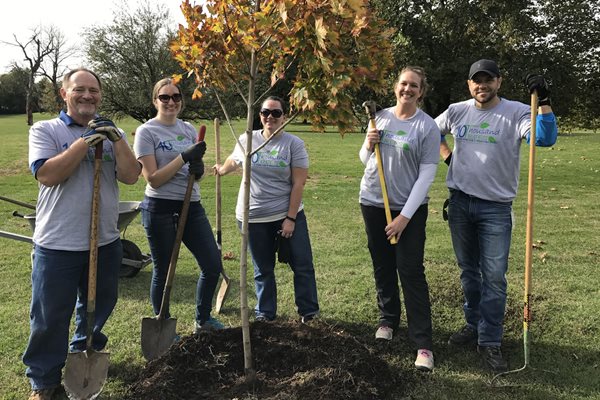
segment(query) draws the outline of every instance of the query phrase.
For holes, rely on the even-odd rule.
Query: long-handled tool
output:
[[[190,174],[188,181],[180,216],[178,223],[174,245],[171,256],[159,314],[155,317],[145,317],[142,319],[141,334],[141,344],[143,356],[149,361],[157,358],[164,354],[173,343],[176,337],[176,318],[166,318],[167,309],[169,308],[170,296],[181,244],[185,228],[193,186],[195,179],[195,175]],[[198,141],[203,141],[205,135],[206,127],[202,124],[198,137]]]
[[[6,196],[0,196],[0,200],[2,200],[21,206],[29,209],[36,210],[36,208],[35,206],[28,203],[23,202],[5,197]]]
[[[382,193],[384,204],[386,219],[388,226],[392,221],[391,212],[389,204],[385,179],[382,160],[380,152],[379,143],[375,143],[374,148],[376,159],[378,172]],[[370,128],[376,129],[375,115],[376,113],[376,103],[370,100],[363,102],[362,106],[365,108],[369,121]],[[390,238],[390,244],[397,244],[397,239],[395,235]]]
[[[530,344],[529,325],[532,320],[530,299],[531,295],[533,236],[534,196],[535,174],[535,158],[536,128],[538,105],[538,95],[535,90],[531,95],[531,116],[530,139],[528,182],[527,208],[526,231],[525,267],[524,286],[524,302],[523,327],[524,364],[521,368],[500,373],[494,376],[490,383],[493,385],[497,378],[501,376],[522,371],[529,367],[530,363]]]
[[[220,175],[216,174],[216,239],[221,263],[222,265],[222,252],[221,207],[221,184]],[[215,312],[219,315],[224,301],[229,289],[230,279],[222,267],[222,281],[220,286],[215,304]],[[216,164],[220,164],[220,122],[217,117],[214,121],[216,156]]]
[[[87,313],[86,350],[78,353],[69,353],[67,357],[64,374],[64,385],[71,398],[82,400],[93,399],[97,397],[101,391],[107,378],[109,363],[109,352],[100,352],[93,349],[92,341],[95,322],[98,240],[98,234],[100,183],[103,144],[101,142],[96,145],[95,151],[93,195],[92,202],[88,278]]]

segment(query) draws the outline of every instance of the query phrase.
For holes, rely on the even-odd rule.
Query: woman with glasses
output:
[[[294,274],[295,303],[302,322],[306,323],[314,318],[319,312],[316,282],[306,216],[303,210],[302,195],[308,172],[309,161],[303,140],[284,131],[279,132],[273,137],[277,129],[283,125],[285,111],[284,102],[280,97],[272,96],[264,100],[260,113],[260,118],[263,129],[252,131],[252,148],[256,149],[271,138],[270,142],[251,157],[252,176],[250,184],[249,229],[249,248],[252,256],[257,302],[255,309],[256,321],[270,321],[276,318],[277,310],[277,290],[274,271],[277,252],[280,262],[288,262]],[[216,175],[225,175],[242,166],[245,158],[244,150],[238,145],[222,165],[217,164],[213,167]],[[240,228],[243,217],[243,190],[240,186],[236,210],[236,217]],[[246,146],[246,134],[242,134],[239,140],[242,146]]]
[[[136,129],[134,148],[136,156],[142,166],[142,173],[147,182],[144,199],[140,206],[142,210],[142,222],[145,229],[154,265],[150,293],[154,314],[159,314],[168,270],[188,180],[191,173],[198,179],[204,174],[203,156],[206,149],[206,142],[197,142],[197,133],[192,125],[177,118],[183,107],[183,100],[180,88],[168,77],[155,83],[152,95],[154,105],[157,110],[157,116]],[[196,289],[195,329],[220,329],[224,326],[210,315],[212,307],[212,301],[222,266],[220,256],[212,230],[200,200],[199,184],[194,183],[187,220],[183,236],[183,243],[194,256],[201,270]],[[166,309],[166,319],[171,315]]]
[[[393,333],[399,327],[401,312],[398,277],[401,284],[408,328],[408,336],[417,351],[416,368],[425,371],[433,370],[431,306],[423,262],[428,210],[428,191],[434,179],[439,159],[440,132],[433,119],[418,108],[427,90],[426,75],[421,67],[407,67],[402,70],[394,87],[397,105],[382,110],[376,114],[376,128],[369,128],[359,155],[365,167],[364,174],[361,181],[359,199],[372,261],[380,316],[375,338],[379,340],[392,340]],[[384,204],[374,147],[379,146],[391,212],[393,220],[389,224],[386,219]],[[390,239],[397,238],[397,244],[391,244]]]

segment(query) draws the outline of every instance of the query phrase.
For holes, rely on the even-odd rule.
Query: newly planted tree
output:
[[[240,284],[242,327],[245,357],[246,380],[255,380],[250,343],[246,279],[247,269],[248,217],[251,171],[251,156],[260,149],[252,149],[252,125],[255,108],[279,82],[287,80],[292,88],[289,93],[290,114],[280,131],[300,113],[320,131],[328,124],[336,125],[342,134],[356,125],[353,109],[356,92],[367,89],[379,92],[386,89],[385,85],[391,65],[390,32],[381,29],[384,24],[372,15],[365,0],[345,0],[323,1],[310,0],[236,1],[207,1],[203,6],[190,4],[187,0],[182,4],[187,26],[180,25],[178,35],[171,48],[176,59],[189,76],[194,76],[197,87],[194,93],[195,98],[201,98],[205,89],[216,94],[234,136],[226,105],[218,94],[234,87],[247,106],[246,141],[243,182],[244,211],[242,225],[242,239],[240,255]],[[271,86],[264,92],[256,94],[257,80],[261,72],[271,73]]]

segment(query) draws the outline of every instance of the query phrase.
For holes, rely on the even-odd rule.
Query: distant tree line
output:
[[[503,74],[501,96],[528,102],[528,95],[522,82],[526,73],[542,73],[550,80],[554,110],[562,125],[596,129],[600,126],[600,49],[597,40],[600,36],[600,2],[582,2],[578,0],[483,0],[476,2],[468,0],[371,0],[372,9],[396,32],[392,37],[395,61],[399,71],[404,65],[420,65],[426,69],[431,88],[423,104],[424,111],[435,117],[451,103],[468,98],[466,82],[469,65],[480,57],[497,60]],[[147,1],[134,10],[122,9],[115,11],[112,23],[88,27],[83,34],[86,66],[98,72],[103,79],[104,96],[103,113],[115,118],[130,116],[143,123],[156,114],[151,101],[152,85],[161,78],[182,72],[176,60],[172,58],[169,45],[177,33],[165,7]],[[57,94],[64,57],[71,52],[59,31],[52,28],[47,30],[34,29],[31,36],[39,41],[19,41],[15,36],[15,43],[32,56],[28,65],[15,65],[9,73],[0,76],[0,114],[20,114],[26,111],[28,94],[32,111],[57,112],[63,105]],[[217,98],[210,89],[199,101],[190,99],[196,84],[191,79],[183,79],[185,107],[182,116],[187,119],[223,117]],[[231,87],[219,94],[221,101],[227,102],[231,117],[245,117],[245,106],[236,94],[236,87]],[[395,76],[390,76],[389,95],[378,97],[361,88],[356,89],[356,116],[361,119],[360,103],[371,97],[383,106],[393,105],[392,83]],[[38,78],[30,89],[31,76],[40,44],[54,44],[33,74]],[[272,89],[272,93],[286,98],[291,86],[283,78]],[[266,89],[270,84],[271,71],[262,71],[259,85]]]

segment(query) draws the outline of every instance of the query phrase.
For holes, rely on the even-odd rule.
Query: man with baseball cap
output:
[[[442,137],[440,153],[448,165],[447,184],[450,194],[448,210],[448,219],[454,251],[461,272],[460,277],[465,299],[463,307],[466,324],[449,338],[449,344],[457,346],[477,345],[483,364],[494,372],[506,371],[508,366],[501,352],[503,325],[507,294],[506,276],[512,229],[512,204],[517,192],[519,174],[520,146],[524,138],[528,144],[531,124],[530,106],[497,96],[503,80],[496,61],[482,58],[471,65],[467,83],[472,99],[452,104],[436,120],[442,135],[450,134],[454,135],[454,148],[452,152]],[[557,126],[550,104],[548,84],[542,75],[530,75],[524,80],[529,92],[537,91],[539,99],[539,112],[536,123],[537,129],[536,146],[551,146],[556,142]]]

